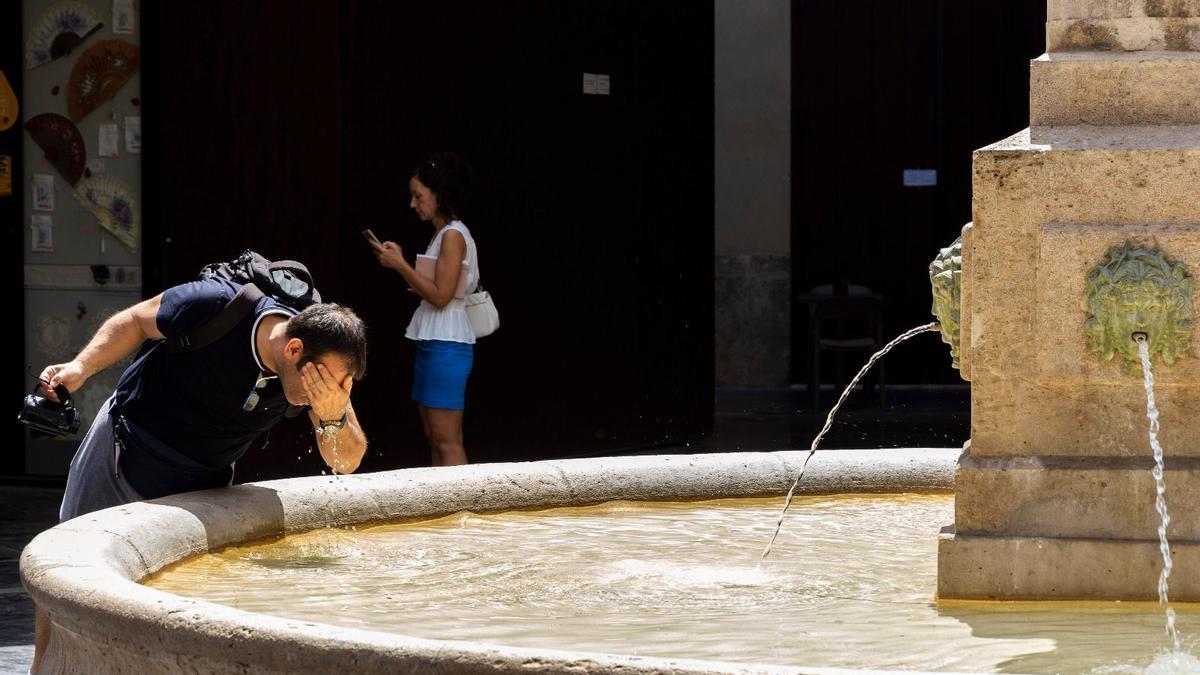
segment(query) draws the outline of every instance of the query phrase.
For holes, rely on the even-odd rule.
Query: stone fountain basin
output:
[[[596,504],[614,500],[682,500],[786,494],[808,451],[783,452],[630,457],[491,464],[280,480],[184,494],[107,509],[63,523],[37,536],[24,550],[20,563],[22,582],[55,626],[42,672],[135,673],[203,672],[208,673],[403,673],[407,672],[500,673],[586,672],[621,673],[733,673],[750,672],[839,673],[838,669],[771,666],[519,648],[476,642],[435,640],[286,619],[182,597],[143,586],[137,582],[174,563],[221,547],[316,529],[438,517],[461,511],[484,512]],[[808,464],[798,494],[952,491],[958,449],[819,450]]]

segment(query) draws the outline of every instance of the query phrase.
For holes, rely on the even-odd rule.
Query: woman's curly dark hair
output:
[[[412,175],[433,192],[437,196],[439,214],[448,220],[460,218],[464,207],[471,170],[470,165],[457,154],[449,152],[441,152],[435,154],[413,171]]]

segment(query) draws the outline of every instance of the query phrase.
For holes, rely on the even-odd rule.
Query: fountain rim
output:
[[[173,563],[225,546],[316,529],[439,517],[462,511],[483,512],[597,504],[617,500],[654,501],[784,495],[809,452],[783,451],[556,460],[401,470],[343,476],[286,479],[191,493],[111,508],[68,521],[39,534],[23,551],[20,562],[22,582],[55,627],[44,666],[49,672],[72,671],[72,664],[88,663],[88,671],[132,669],[136,672],[159,672],[191,668],[211,672],[326,672],[352,665],[355,672],[389,672],[449,668],[456,672],[558,672],[583,668],[591,672],[654,673],[775,672],[842,673],[846,670],[644,657],[505,646],[482,642],[445,641],[286,619],[178,596],[144,586],[137,582]],[[819,450],[806,467],[797,494],[952,492],[958,448]]]

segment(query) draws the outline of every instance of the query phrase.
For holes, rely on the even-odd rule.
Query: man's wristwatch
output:
[[[319,420],[319,427],[322,432],[336,431],[342,429],[346,424],[348,413],[344,413],[342,417],[338,420]]]

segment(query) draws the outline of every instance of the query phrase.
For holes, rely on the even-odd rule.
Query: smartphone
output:
[[[369,242],[378,245],[382,244],[370,229],[364,229],[361,233],[364,238]]]

